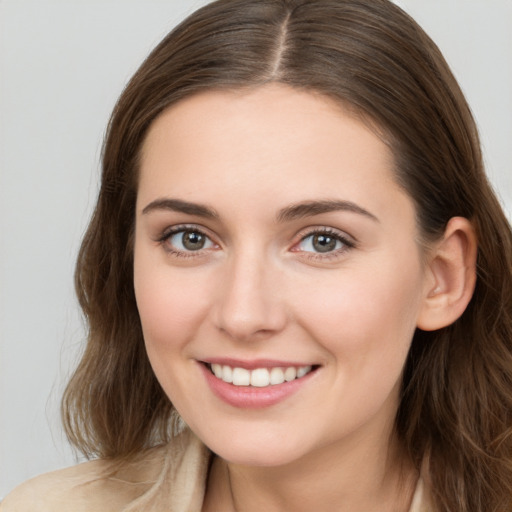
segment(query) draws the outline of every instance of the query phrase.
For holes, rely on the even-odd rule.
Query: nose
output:
[[[217,302],[214,318],[218,329],[226,334],[231,338],[240,341],[248,341],[268,338],[284,329],[287,321],[287,314],[284,300],[279,272],[271,262],[255,252],[246,251],[246,253],[233,258],[231,264],[227,264],[221,277],[220,296]]]

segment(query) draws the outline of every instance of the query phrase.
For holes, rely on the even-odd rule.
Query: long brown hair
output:
[[[471,220],[478,235],[478,275],[475,293],[466,311],[452,326],[433,332],[416,331],[404,372],[402,396],[396,421],[397,433],[417,466],[428,456],[430,478],[437,512],[459,511],[463,512],[511,510],[512,490],[512,232],[484,173],[477,129],[461,90],[437,47],[407,14],[387,0],[220,0],[199,10],[177,27],[155,49],[132,78],[115,107],[104,146],[102,183],[97,206],[81,247],[76,270],[76,288],[89,328],[88,342],[81,361],[68,386],[63,401],[64,421],[70,440],[87,455],[123,459],[157,443],[170,441],[172,406],[154,376],[145,353],[132,282],[132,250],[139,153],[149,126],[163,110],[185,97],[208,89],[256,87],[272,81],[320,93],[339,101],[379,127],[394,152],[397,179],[415,201],[419,229],[426,242],[441,236],[450,217],[462,216]]]

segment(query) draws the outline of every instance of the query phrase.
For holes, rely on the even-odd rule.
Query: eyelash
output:
[[[293,246],[296,247],[303,243],[307,239],[316,235],[324,235],[332,238],[343,245],[342,247],[334,250],[323,253],[317,252],[297,250],[293,252],[302,252],[304,257],[310,260],[323,261],[336,258],[348,251],[356,247],[356,243],[352,240],[338,231],[327,227],[320,227],[318,228],[313,228],[301,235],[299,242]]]
[[[292,248],[292,252],[299,252],[303,253],[303,257],[312,260],[326,260],[338,257],[352,248],[356,247],[356,243],[339,232],[331,228],[323,227],[311,228],[307,231],[301,234],[299,240]],[[168,242],[172,236],[181,233],[196,233],[203,236],[215,245],[210,236],[206,234],[204,230],[192,225],[179,225],[165,230],[162,234],[156,241],[163,246],[166,252],[176,257],[183,258],[192,258],[204,256],[207,249],[200,249],[196,251],[182,251],[172,247]],[[297,247],[309,238],[316,235],[323,235],[331,237],[342,244],[342,247],[334,250],[323,253],[310,251],[303,251],[293,248]]]
[[[179,225],[165,230],[157,240],[164,248],[167,253],[180,258],[192,258],[204,256],[204,250],[190,251],[182,251],[174,248],[168,243],[171,237],[179,233],[196,233],[201,235],[211,241],[211,237],[208,235],[201,229],[196,226],[190,225]]]

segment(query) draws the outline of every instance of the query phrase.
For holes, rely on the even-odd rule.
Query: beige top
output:
[[[28,481],[15,489],[0,505],[0,512],[201,512],[210,457],[210,452],[189,430],[185,430],[169,445],[152,449],[141,458],[117,470],[107,461],[99,460],[88,462],[69,468],[45,474]],[[409,512],[431,512],[421,478],[417,486]]]

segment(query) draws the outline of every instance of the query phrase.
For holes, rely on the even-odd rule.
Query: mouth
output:
[[[262,367],[250,369],[218,363],[204,363],[211,373],[219,380],[237,387],[247,387],[262,388],[275,386],[301,379],[317,369],[318,365],[291,366],[275,367]]]
[[[262,409],[276,405],[286,400],[303,389],[311,389],[312,384],[316,381],[315,377],[321,365],[315,364],[305,365],[298,362],[271,360],[262,360],[245,361],[234,359],[222,358],[222,360],[216,359],[197,361],[209,387],[214,394],[224,402],[233,407],[240,409]]]

